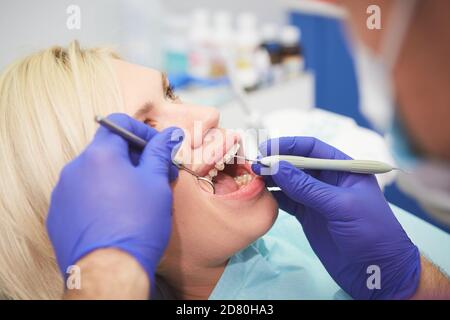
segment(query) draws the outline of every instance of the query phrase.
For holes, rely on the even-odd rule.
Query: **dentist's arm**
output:
[[[450,299],[450,282],[447,276],[442,272],[438,268],[425,258],[421,255],[421,274],[418,288],[414,294],[411,298],[416,300],[431,299],[435,300],[442,299]]]
[[[281,161],[278,170],[271,175],[264,176],[268,185],[279,186],[282,191],[273,193],[281,208],[293,215],[299,220],[313,249],[331,276],[348,294],[357,299],[393,299],[426,298],[432,296],[436,298],[449,298],[449,280],[425,259],[421,259],[418,248],[414,245],[397,220],[382,193],[374,176],[330,171],[319,171],[299,170],[287,162]],[[275,146],[279,147],[279,154],[293,155],[329,159],[350,159],[346,154],[316,139],[308,137],[286,137],[270,140],[260,147],[263,155],[276,154]],[[261,166],[255,164],[252,169],[257,173],[261,170]]]
[[[149,279],[145,271],[135,258],[121,250],[109,248],[98,249],[88,254],[76,263],[82,271],[82,280],[80,289],[66,289],[65,293],[63,298],[68,300],[79,299],[85,300],[90,299],[100,300],[109,299],[119,300],[124,299],[148,299],[149,292],[150,288]]]
[[[173,139],[174,127],[160,133],[144,124],[122,114],[113,114],[109,119],[149,142],[141,154],[130,148],[127,142],[119,136],[102,127],[99,128],[92,142],[83,153],[67,165],[62,171],[59,182],[53,191],[47,221],[47,228],[61,272],[67,280],[66,284],[76,289],[66,288],[66,298],[105,298],[109,297],[134,298],[148,298],[150,285],[153,281],[155,270],[168,242],[171,226],[172,194],[169,182],[176,178],[178,171],[171,161],[172,149],[180,143]],[[76,265],[72,270],[68,274],[68,266]],[[77,289],[77,283],[81,285],[81,290]]]

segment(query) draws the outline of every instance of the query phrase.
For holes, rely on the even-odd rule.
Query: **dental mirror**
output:
[[[198,183],[202,190],[209,193],[214,194],[215,194],[215,186],[213,181],[205,177],[202,177],[193,171],[189,169],[183,165],[175,161],[172,162],[180,169],[184,170],[189,173],[195,177],[196,177]]]

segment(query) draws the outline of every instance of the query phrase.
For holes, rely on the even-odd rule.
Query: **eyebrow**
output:
[[[145,114],[146,114],[153,108],[153,104],[150,102],[146,102],[143,106],[136,111],[133,116],[134,118],[139,119],[143,118]]]
[[[150,101],[148,101],[134,113],[133,117],[137,119],[140,119],[146,114],[153,108],[153,103]],[[167,82],[167,78],[166,74],[162,72],[161,75],[161,85],[163,92],[165,89],[165,87]]]

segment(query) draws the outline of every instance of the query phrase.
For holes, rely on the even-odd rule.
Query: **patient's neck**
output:
[[[207,266],[205,265],[188,263],[185,261],[184,263],[180,263],[176,265],[169,263],[163,268],[163,272],[160,273],[170,285],[178,299],[195,300],[201,299],[205,300],[208,299],[215,287],[226,267],[227,261],[214,265]]]
[[[196,300],[197,299],[208,299],[211,294],[224,271],[226,264],[225,262],[223,265],[212,268],[205,268],[196,272],[192,273],[188,279],[177,289],[177,294],[180,299]]]

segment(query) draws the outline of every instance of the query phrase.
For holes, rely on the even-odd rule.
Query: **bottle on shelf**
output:
[[[282,58],[281,51],[281,45],[279,41],[278,33],[278,29],[277,25],[272,23],[268,23],[263,26],[261,31],[262,41],[261,46],[267,53],[269,57],[270,61],[270,68],[268,74],[268,84],[270,85],[275,83],[279,83],[282,79],[283,71],[281,62]]]
[[[291,25],[283,26],[280,33],[281,53],[281,61],[283,68],[283,77],[286,79],[291,79],[296,77],[300,75],[304,68],[304,60],[303,51],[300,43],[301,35],[300,29],[296,27]]]
[[[237,79],[242,87],[247,91],[251,91],[256,89],[259,81],[257,71],[254,62],[255,53],[260,44],[260,38],[258,33],[256,15],[249,13],[243,13],[238,16],[237,21],[236,43],[235,56],[235,61],[237,73]]]
[[[188,43],[189,49],[188,58],[189,64],[188,71],[191,76],[199,78],[208,78],[211,73],[211,49],[212,45],[211,37],[210,16],[207,10],[198,8],[192,12],[188,36]]]
[[[164,64],[163,69],[170,75],[182,75],[187,73],[188,69],[188,53],[187,32],[186,32],[189,21],[184,17],[179,15],[171,14],[165,20],[165,36],[163,40]]]
[[[234,32],[232,24],[232,18],[231,13],[224,11],[217,11],[213,16],[213,21],[211,41],[212,46],[211,55],[211,77],[215,78],[222,77],[226,75],[226,61],[225,63],[226,55],[231,55],[234,45]]]

